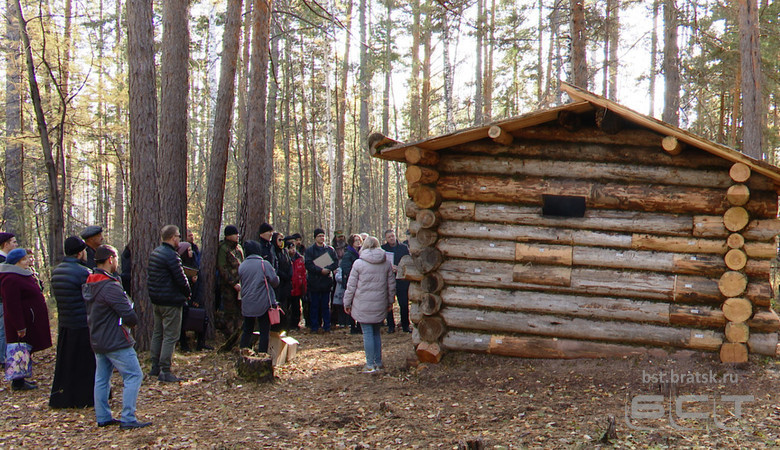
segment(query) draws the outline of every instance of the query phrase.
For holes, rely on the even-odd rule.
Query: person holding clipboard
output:
[[[325,231],[318,227],[314,232],[315,243],[305,251],[304,257],[307,274],[307,282],[310,295],[310,324],[312,333],[329,333],[331,328],[329,302],[333,279],[332,274],[338,266],[338,260],[335,250],[330,246],[325,244]]]

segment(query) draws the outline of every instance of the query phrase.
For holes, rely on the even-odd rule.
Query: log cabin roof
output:
[[[533,112],[519,116],[498,121],[482,126],[474,127],[410,143],[398,143],[382,150],[374,156],[384,159],[399,161],[404,161],[406,148],[415,147],[434,151],[487,138],[490,127],[497,126],[505,132],[509,133],[526,128],[558,121],[559,116],[563,111],[578,114],[604,109],[617,115],[630,124],[638,128],[643,128],[658,134],[659,144],[664,136],[671,136],[688,145],[705,151],[732,162],[745,164],[754,172],[762,174],[780,185],[780,168],[753,158],[727,146],[716,143],[667,123],[638,112],[598,95],[566,83],[562,82],[562,90],[572,98],[573,102],[559,106]]]

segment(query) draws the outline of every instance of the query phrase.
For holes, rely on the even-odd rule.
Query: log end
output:
[[[746,363],[748,360],[748,350],[746,344],[742,343],[725,343],[721,346],[720,353],[720,358],[722,363]]]
[[[444,353],[443,349],[441,347],[438,343],[421,342],[417,347],[416,351],[417,357],[420,362],[429,363],[439,363]]]

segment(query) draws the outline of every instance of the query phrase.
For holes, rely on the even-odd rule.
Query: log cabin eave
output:
[[[490,136],[491,128],[500,127],[499,131],[510,136],[522,130],[541,125],[553,123],[562,128],[568,127],[562,120],[562,116],[571,115],[579,115],[590,112],[608,111],[618,116],[624,123],[624,128],[639,128],[655,134],[662,138],[666,136],[672,137],[685,144],[705,151],[733,163],[743,163],[753,171],[767,177],[780,186],[780,168],[746,155],[734,149],[711,141],[649,116],[637,112],[605,98],[561,81],[562,88],[575,102],[495,122],[484,126],[474,127],[410,143],[399,143],[385,148],[372,155],[382,159],[404,162],[407,148],[417,147],[424,150],[436,151],[485,139],[500,141],[499,137]],[[575,124],[571,134],[576,139],[577,132]]]

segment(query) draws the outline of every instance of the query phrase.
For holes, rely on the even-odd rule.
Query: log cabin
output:
[[[405,211],[410,220],[410,257],[401,262],[398,275],[412,281],[409,293],[414,342],[419,360],[436,363],[448,351],[465,351],[534,358],[604,358],[640,354],[654,348],[717,352],[722,362],[747,363],[749,354],[777,356],[780,320],[771,307],[770,267],[777,253],[779,168],[564,83],[572,103],[412,143],[400,143],[378,134],[369,139],[369,150],[374,157],[405,163],[409,197]]]

